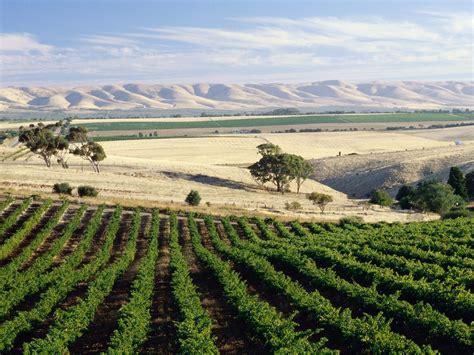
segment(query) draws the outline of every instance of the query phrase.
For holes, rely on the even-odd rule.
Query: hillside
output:
[[[0,111],[23,110],[73,110],[77,111],[98,110],[126,110],[150,108],[155,109],[218,109],[229,110],[252,109],[270,107],[296,107],[349,106],[391,108],[395,107],[412,108],[473,107],[474,86],[472,82],[425,82],[409,81],[387,82],[378,81],[372,82],[355,83],[334,80],[301,84],[228,84],[160,85],[136,84],[72,87],[0,87]]]
[[[407,221],[429,218],[425,215],[414,214],[372,207],[369,211],[356,200],[348,199],[346,195],[364,196],[365,192],[386,183],[386,171],[383,167],[402,162],[415,164],[425,153],[427,161],[417,163],[447,167],[472,160],[474,144],[469,144],[469,139],[474,140],[474,130],[470,127],[459,127],[441,130],[425,130],[366,132],[361,131],[277,134],[229,135],[214,135],[205,137],[117,141],[102,142],[108,157],[102,165],[102,174],[95,174],[83,160],[74,157],[69,160],[69,169],[65,170],[57,166],[49,170],[40,159],[18,149],[12,141],[6,141],[0,149],[0,182],[5,190],[16,191],[20,190],[50,192],[54,183],[66,181],[75,186],[89,184],[100,189],[100,197],[109,202],[138,201],[144,205],[178,206],[184,208],[184,199],[191,189],[198,190],[203,198],[203,208],[228,214],[243,213],[254,213],[291,218],[335,220],[347,215],[358,215],[369,221]],[[317,159],[316,180],[308,179],[302,187],[302,194],[290,193],[284,195],[259,187],[252,178],[247,167],[259,159],[255,147],[266,142],[277,144],[286,152],[300,155],[307,159]],[[330,194],[334,199],[323,215],[303,194],[314,191]],[[296,212],[288,211],[284,204],[295,202],[301,203],[302,209]],[[466,140],[465,146],[454,146],[454,138]],[[394,175],[404,171],[395,165],[389,172]],[[410,182],[418,179],[418,170],[414,170]],[[459,158],[455,156],[462,151],[466,152]],[[342,157],[336,157],[341,151]]]
[[[339,191],[344,192],[353,197],[366,197],[374,189],[389,189],[395,194],[399,187],[404,184],[412,184],[422,180],[436,179],[446,181],[451,166],[459,166],[465,173],[474,169],[474,144],[466,144],[461,146],[436,147],[396,152],[386,152],[374,154],[350,155],[312,160],[316,168],[313,178]]]

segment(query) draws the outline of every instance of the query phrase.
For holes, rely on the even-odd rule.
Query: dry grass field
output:
[[[123,157],[156,161],[177,162],[194,164],[199,163],[216,165],[229,165],[250,164],[257,160],[256,145],[269,142],[279,145],[285,152],[301,155],[306,159],[323,158],[335,156],[341,152],[343,156],[351,153],[364,154],[400,151],[448,146],[453,146],[454,142],[430,139],[402,133],[376,132],[321,132],[319,133],[299,133],[215,136],[194,138],[183,138],[156,140],[115,141],[102,143],[109,156],[119,160]]]
[[[290,193],[282,195],[255,184],[246,167],[257,160],[256,145],[267,142],[278,144],[286,152],[302,155],[306,159],[330,159],[343,161],[364,160],[368,162],[383,154],[440,149],[454,147],[454,143],[448,140],[439,132],[400,132],[340,132],[211,136],[209,137],[103,142],[108,157],[104,163],[101,174],[94,174],[85,161],[74,159],[70,161],[71,169],[65,170],[57,166],[50,169],[45,168],[39,159],[28,154],[16,159],[8,158],[1,162],[0,182],[4,190],[25,190],[49,192],[53,183],[66,181],[74,185],[89,184],[98,187],[102,199],[111,201],[134,200],[147,204],[173,205],[184,209],[183,199],[192,188],[198,190],[203,198],[201,208],[217,213],[232,214],[237,210],[258,213],[277,215],[293,218],[335,220],[345,215],[360,215],[368,221],[386,220],[391,221],[405,221],[434,218],[432,216],[393,212],[386,209],[374,208],[367,209],[356,200],[348,199],[346,195],[314,180],[309,180],[303,185],[302,194]],[[318,191],[331,194],[334,198],[324,215],[307,201],[303,193]],[[303,206],[300,212],[285,211],[285,202],[297,201]],[[0,151],[4,159],[19,149],[7,144]],[[336,157],[341,152],[343,157]]]

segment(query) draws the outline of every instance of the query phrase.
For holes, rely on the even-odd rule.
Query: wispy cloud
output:
[[[27,33],[0,33],[0,52],[28,52],[35,51],[43,53],[51,51],[53,48],[53,46],[40,43],[41,42],[37,41],[34,35]]]
[[[414,23],[404,21],[395,22],[379,17],[370,17],[357,21],[343,18],[333,17],[309,17],[295,20],[293,19],[268,17],[242,18],[244,22],[260,25],[275,26],[290,29],[304,29],[310,32],[321,33],[332,37],[337,35],[351,38],[381,40],[408,40],[412,41],[427,40],[436,40],[440,38],[438,34],[419,25]]]
[[[109,46],[125,46],[136,45],[136,41],[132,39],[118,36],[102,35],[91,35],[81,38],[81,42],[89,44]]]
[[[472,38],[473,24],[472,16],[467,13],[429,12],[418,13],[421,21],[395,20],[379,17],[354,18],[332,17],[308,17],[296,19],[273,17],[234,18],[232,27],[165,26],[141,29],[125,33],[104,33],[79,37],[73,45],[67,48],[57,47],[43,43],[28,33],[0,34],[0,64],[3,77],[2,82],[15,82],[30,77],[55,77],[118,81],[170,81],[183,80],[188,82],[222,80],[239,82],[248,81],[274,81],[315,80],[331,78],[348,79],[413,79],[421,76],[433,78],[451,76],[457,79],[471,79],[473,52]]]
[[[472,12],[451,12],[429,11],[420,11],[419,13],[426,16],[434,21],[442,24],[445,30],[452,33],[468,35],[472,37],[474,30],[474,17]]]

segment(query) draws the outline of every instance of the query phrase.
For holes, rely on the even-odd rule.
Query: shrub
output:
[[[286,202],[285,204],[285,208],[290,211],[294,211],[301,210],[302,206],[299,202],[295,201],[291,202]]]
[[[83,186],[79,186],[78,188],[78,192],[79,196],[84,197],[86,196],[91,197],[95,197],[98,195],[98,191],[93,187],[91,186],[85,185]]]
[[[372,194],[370,201],[371,203],[380,205],[381,206],[390,206],[393,204],[393,200],[390,196],[386,191],[379,190],[375,190]]]
[[[192,206],[198,206],[201,200],[201,198],[198,191],[196,190],[191,190],[187,196],[185,200],[185,202]]]
[[[472,216],[472,213],[466,209],[465,208],[462,208],[458,209],[454,209],[444,214],[443,213],[442,219],[453,219],[463,217],[468,217]]]
[[[73,188],[69,185],[70,184],[65,182],[63,183],[58,183],[54,184],[53,189],[53,191],[54,193],[71,195],[72,194],[72,190]]]
[[[354,226],[359,227],[363,225],[364,223],[364,221],[362,217],[358,216],[348,216],[340,218],[339,223],[339,224],[341,227],[348,226]]]

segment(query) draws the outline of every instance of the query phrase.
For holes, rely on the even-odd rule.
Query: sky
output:
[[[130,83],[288,83],[327,80],[367,81],[376,80],[449,80],[474,81],[473,4],[471,0],[377,0],[340,1],[260,0],[246,1],[224,0],[153,1],[135,0],[0,0],[0,86],[29,86]]]

